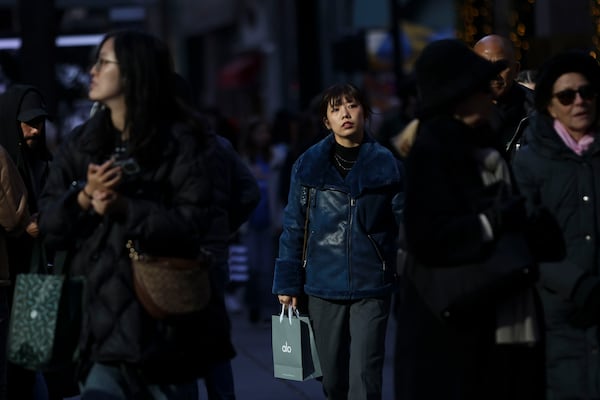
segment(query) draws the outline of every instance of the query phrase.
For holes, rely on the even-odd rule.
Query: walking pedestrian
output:
[[[220,312],[227,317],[227,327],[229,332],[231,328],[225,301],[225,292],[230,280],[229,266],[228,262],[230,242],[240,227],[247,219],[260,200],[260,192],[256,181],[252,173],[227,138],[221,135],[218,129],[220,125],[208,119],[205,112],[200,118],[206,119],[207,134],[211,137],[211,145],[207,150],[210,162],[208,168],[212,171],[210,175],[215,195],[214,200],[216,209],[219,209],[218,218],[213,218],[209,229],[212,233],[209,242],[205,242],[205,248],[214,255],[215,265],[210,276],[213,282],[213,294],[216,298],[216,305],[221,308]],[[204,378],[207,394],[209,400],[235,400],[234,378],[230,360],[224,360],[211,368]],[[192,110],[196,108],[190,84],[181,74],[174,74],[176,94],[179,100],[185,102]]]
[[[536,113],[525,132],[527,144],[518,152],[513,162],[515,177],[530,208],[542,205],[548,208],[558,221],[566,242],[567,256],[559,262],[541,264],[539,287],[545,318],[546,356],[546,399],[571,399],[600,398],[600,357],[598,353],[600,314],[600,260],[598,256],[600,221],[598,217],[600,210],[600,139],[598,128],[600,81],[600,68],[596,60],[584,51],[568,51],[551,57],[538,71],[535,93]]]
[[[204,310],[188,315],[155,319],[143,308],[134,291],[131,262],[126,244],[128,240],[134,241],[139,252],[193,259],[200,255],[202,245],[223,232],[211,232],[212,221],[219,217],[210,183],[206,150],[211,144],[204,125],[187,106],[176,99],[173,65],[168,48],[161,40],[147,33],[130,30],[108,33],[100,43],[92,69],[88,97],[101,105],[89,120],[74,131],[59,149],[40,201],[40,229],[47,241],[58,248],[72,249],[71,273],[86,277],[85,312],[79,346],[81,399],[188,399],[197,397],[197,379],[207,373],[212,366],[234,356],[226,316],[221,313],[214,296]]]
[[[260,195],[259,202],[240,231],[240,240],[247,248],[249,280],[246,284],[244,300],[248,308],[249,321],[254,324],[259,323],[270,322],[270,316],[277,305],[269,290],[273,281],[273,268],[276,252],[276,241],[281,229],[281,212],[282,208],[277,193],[279,176],[286,152],[281,150],[281,145],[274,145],[270,127],[266,120],[257,119],[250,122],[245,130],[240,143],[240,155],[252,173],[258,185]]]
[[[17,235],[6,237],[12,283],[18,274],[29,272],[36,253],[45,252],[45,259],[52,261],[53,251],[47,247],[40,237],[38,224],[39,196],[45,185],[49,171],[52,155],[47,145],[46,136],[46,124],[51,117],[47,109],[43,95],[36,86],[21,84],[13,84],[0,97],[0,142],[16,166],[28,192],[28,208],[31,220],[26,229]],[[36,383],[36,373],[14,364],[8,363],[9,398],[33,400]],[[78,389],[71,369],[67,367],[63,369],[44,373],[49,400],[57,400],[78,394]],[[12,303],[12,290],[15,286],[11,286],[8,303]],[[42,271],[47,267],[43,264]]]
[[[30,220],[26,187],[20,176],[19,171],[6,150],[0,145],[0,190],[2,194],[0,202],[0,225],[5,232],[0,238],[0,400],[12,399],[8,393],[7,368],[7,339],[9,324],[9,313],[11,302],[10,296],[12,292],[10,274],[12,266],[9,261],[6,237],[12,235],[17,235],[24,231]],[[33,394],[33,384],[29,388]]]
[[[298,306],[301,295],[308,295],[308,313],[312,322],[323,375],[322,384],[328,399],[380,399],[382,395],[382,374],[385,352],[385,337],[392,294],[396,288],[394,262],[396,254],[396,242],[403,204],[403,183],[402,166],[392,153],[366,132],[366,123],[372,112],[362,93],[352,84],[337,84],[323,91],[319,105],[319,113],[322,122],[331,133],[300,156],[293,166],[288,203],[284,212],[283,232],[280,238],[279,256],[276,262],[273,290],[282,304]]]
[[[466,290],[477,280],[476,275],[497,252],[516,255],[506,262],[522,263],[535,270],[533,255],[525,236],[525,229],[528,219],[522,198],[514,184],[495,132],[488,124],[493,108],[491,82],[505,66],[488,62],[459,40],[447,39],[430,43],[416,60],[415,69],[421,104],[418,133],[406,161],[407,180],[405,218],[405,230],[408,249],[413,258],[415,271],[423,272],[410,278],[416,289],[431,284],[431,278],[453,270],[463,274],[455,281],[438,282],[444,288],[452,289],[454,284]],[[402,343],[411,352],[404,366],[406,398],[423,399],[435,398],[454,399],[540,399],[543,394],[543,361],[540,343],[539,325],[540,321],[532,279],[521,283],[519,274],[514,281],[490,282],[489,289],[476,294],[457,311],[450,312],[450,320],[442,320],[441,315],[431,313],[432,309],[421,304],[403,314],[399,323],[412,341]],[[524,249],[522,254],[500,248],[498,243],[514,234],[518,239],[514,242]],[[413,304],[426,298],[426,293],[420,291],[410,297]]]
[[[494,105],[489,120],[492,129],[496,131],[507,154],[511,157],[520,145],[524,125],[523,120],[534,110],[533,91],[528,88],[518,84],[516,80],[521,67],[516,57],[513,45],[508,38],[495,34],[490,34],[480,39],[473,47],[475,52],[492,63],[503,64],[504,68],[492,79],[491,84]]]

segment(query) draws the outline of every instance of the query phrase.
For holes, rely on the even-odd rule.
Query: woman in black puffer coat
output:
[[[91,70],[90,99],[102,105],[91,119],[74,131],[58,152],[41,200],[40,228],[46,240],[54,247],[72,250],[71,273],[84,276],[86,281],[85,313],[80,340],[81,365],[85,366],[80,377],[83,399],[106,398],[195,398],[197,389],[196,380],[215,363],[232,358],[234,352],[230,340],[226,316],[212,303],[204,310],[193,315],[155,320],[143,309],[134,292],[131,265],[125,245],[128,240],[134,240],[142,251],[158,255],[193,258],[198,256],[202,243],[210,242],[213,236],[223,235],[211,221],[222,217],[213,201],[214,195],[207,168],[211,164],[205,150],[214,145],[212,137],[204,133],[202,125],[174,95],[172,64],[167,47],[154,37],[141,32],[121,31],[106,35],[98,50],[96,63]],[[126,160],[125,165],[116,162]]]
[[[513,164],[514,174],[530,209],[541,204],[546,207],[558,221],[566,241],[566,257],[559,262],[541,264],[539,288],[544,310],[546,342],[546,395],[548,400],[563,399],[600,399],[600,356],[599,352],[600,296],[600,235],[600,137],[598,133],[598,95],[600,91],[600,69],[596,61],[586,53],[569,51],[555,56],[546,62],[539,71],[536,83],[535,99],[537,114],[531,118],[525,134],[526,144],[516,154]]]

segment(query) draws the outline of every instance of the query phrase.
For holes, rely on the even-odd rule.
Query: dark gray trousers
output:
[[[385,339],[391,300],[391,296],[348,301],[338,301],[309,296],[308,303],[309,314],[313,324],[316,344],[323,374],[323,386],[329,400],[380,400],[382,396],[382,374],[385,355]]]

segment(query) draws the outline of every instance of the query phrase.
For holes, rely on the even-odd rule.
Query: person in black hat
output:
[[[468,275],[467,264],[480,268],[497,250],[496,244],[509,233],[523,231],[527,218],[525,207],[513,184],[496,135],[488,124],[493,105],[492,101],[491,82],[505,66],[487,61],[458,39],[446,39],[429,43],[414,64],[420,104],[418,135],[406,159],[407,182],[404,221],[407,248],[414,262],[413,271],[424,271],[420,274],[406,276],[414,285],[407,285],[407,297],[412,307],[406,307],[399,324],[405,332],[406,365],[398,377],[405,385],[398,388],[397,398],[492,399],[540,398],[544,384],[532,378],[544,367],[540,359],[526,375],[517,373],[522,351],[536,347],[540,340],[533,282],[525,281],[523,289],[499,290],[493,294],[486,292],[445,316],[434,313],[423,291],[414,290],[425,286],[427,280],[446,268],[456,268]],[[521,243],[525,253],[522,260],[533,258],[523,237]],[[470,277],[465,275],[463,282],[470,282]]]
[[[567,255],[561,262],[540,264],[540,291],[546,323],[546,366],[548,398],[573,399],[600,398],[600,355],[598,351],[600,326],[600,259],[597,252],[600,247],[600,201],[600,140],[598,124],[599,118],[600,68],[597,61],[584,51],[571,50],[554,56],[541,66],[536,79],[535,100],[537,113],[532,117],[525,135],[527,144],[518,151],[513,162],[515,177],[530,207],[540,204],[546,205],[559,222],[567,245]]]
[[[523,86],[516,84],[516,77],[520,70],[520,63],[516,60],[515,53],[512,43],[506,38],[496,34],[492,34],[483,37],[474,45],[473,49],[477,54],[491,62],[504,67],[491,81],[491,90],[493,101],[492,113],[489,119],[489,125],[497,134],[498,146],[504,148],[503,152],[509,160],[520,145],[522,133],[527,123],[527,117],[533,110],[533,91]],[[415,138],[417,120],[413,120],[396,138],[393,143],[396,149],[402,157],[406,157]]]
[[[24,232],[20,235],[7,238],[11,281],[14,281],[17,274],[29,271],[34,247],[39,244],[39,231],[37,222],[38,204],[38,198],[44,186],[49,167],[51,155],[46,145],[45,126],[46,121],[50,116],[41,92],[34,86],[22,84],[16,84],[9,87],[0,97],[0,145],[4,147],[12,160],[16,165],[27,189],[28,195],[28,209],[31,219]],[[9,387],[9,398],[33,399],[33,388],[35,384],[35,373],[9,363],[8,375]]]
[[[32,214],[37,212],[37,198],[43,187],[44,178],[47,173],[51,155],[46,145],[45,121],[50,118],[41,92],[33,86],[17,84],[10,87],[0,97],[0,145],[6,148],[13,161],[17,165],[30,193],[30,210]]]

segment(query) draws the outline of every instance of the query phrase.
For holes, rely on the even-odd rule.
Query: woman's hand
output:
[[[121,167],[117,166],[114,166],[114,159],[110,159],[99,165],[98,164],[90,163],[87,170],[87,183],[85,188],[86,193],[93,196],[95,191],[99,190],[104,191],[114,189],[120,182],[122,178],[122,174]]]
[[[291,304],[293,308],[297,308],[297,297],[295,296],[282,295],[278,295],[278,297],[280,304],[282,304],[288,306]]]
[[[30,220],[28,224],[25,229],[27,234],[36,239],[39,235],[38,216],[37,212],[36,214],[32,215]]]
[[[117,192],[110,190],[95,190],[91,200],[91,206],[97,214],[101,215],[120,214],[125,214],[127,210],[127,201]]]
[[[108,204],[114,202],[114,198],[117,193],[112,190],[121,182],[122,176],[122,171],[120,166],[114,166],[114,159],[110,159],[101,164],[90,163],[87,169],[86,184],[78,195],[77,200],[81,208],[86,210],[93,206],[95,211],[101,210],[103,215],[113,207]],[[98,192],[105,192],[102,194],[98,194],[98,200],[95,207],[93,202]]]

